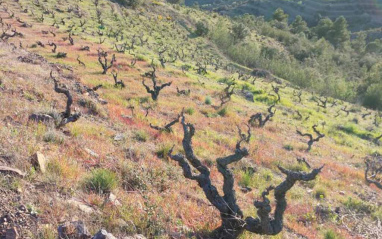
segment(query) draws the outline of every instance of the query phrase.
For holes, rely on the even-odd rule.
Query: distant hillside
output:
[[[334,19],[341,15],[345,16],[349,23],[350,30],[355,31],[365,30],[373,28],[380,28],[382,25],[382,0],[340,0],[336,1],[320,0],[288,0],[242,0],[236,1],[230,0],[226,1],[216,0],[186,0],[186,5],[193,5],[197,2],[201,8],[215,11],[224,14],[232,16],[246,14],[246,13],[264,17],[268,19],[277,8],[282,8],[290,16],[288,21],[292,21],[297,15],[301,15],[306,20],[310,26],[315,25],[320,15],[324,17],[326,16]]]

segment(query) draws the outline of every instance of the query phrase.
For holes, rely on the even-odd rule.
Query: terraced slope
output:
[[[344,102],[333,104],[333,98],[325,109],[318,106],[311,93],[303,91],[301,102],[294,96],[295,90],[283,79],[264,78],[247,75],[240,77],[228,70],[235,65],[221,55],[207,39],[195,37],[191,32],[200,16],[213,19],[213,15],[184,7],[171,6],[161,2],[149,2],[137,10],[125,9],[108,1],[100,1],[97,8],[91,0],[42,1],[33,4],[25,0],[6,2],[7,6],[0,11],[3,27],[10,26],[6,33],[12,35],[12,29],[22,34],[5,40],[0,45],[0,165],[20,170],[26,175],[22,177],[8,171],[0,174],[0,237],[4,237],[7,229],[15,227],[21,238],[57,238],[57,226],[65,222],[83,220],[93,235],[102,227],[118,238],[139,233],[149,238],[190,238],[206,234],[221,224],[218,212],[210,204],[197,184],[185,178],[179,165],[165,156],[174,144],[174,152],[182,151],[183,132],[180,124],[175,124],[170,132],[159,132],[149,125],[161,126],[173,120],[184,109],[186,121],[195,125],[196,131],[193,141],[195,152],[205,165],[211,168],[211,177],[214,185],[221,189],[224,180],[215,166],[215,159],[232,153],[238,140],[237,125],[244,129],[250,116],[259,112],[266,113],[269,106],[275,103],[272,87],[280,84],[280,101],[276,106],[275,116],[263,128],[251,127],[253,138],[246,145],[249,155],[232,166],[238,203],[247,217],[256,215],[253,203],[268,186],[280,183],[285,178],[276,167],[280,165],[292,170],[309,171],[306,165],[298,163],[296,158],[305,158],[312,167],[325,166],[318,179],[309,183],[297,184],[289,191],[284,231],[275,238],[328,238],[331,234],[347,238],[378,238],[382,229],[378,221],[382,220],[382,193],[374,184],[366,185],[364,178],[364,157],[382,149],[372,140],[382,134],[378,125],[381,120],[378,113]],[[58,129],[51,124],[33,122],[28,118],[33,114],[45,114],[59,120],[59,113],[65,109],[66,97],[55,92],[51,74],[69,90],[73,97],[73,112],[81,113],[80,119]],[[172,86],[162,89],[158,101],[153,102],[141,83],[146,73],[152,70],[152,65],[156,66],[157,79],[163,83],[172,81]],[[307,138],[297,135],[296,130],[312,133],[314,123],[325,137],[314,144],[311,151],[307,152]],[[106,74],[102,74],[102,68],[98,61],[98,52],[101,48],[108,53],[108,63],[114,53],[116,61]],[[220,94],[233,78],[237,84],[230,102],[220,107]],[[34,166],[30,157],[39,151],[46,160],[46,171]],[[198,64],[208,59],[207,74],[198,74]],[[111,72],[118,73],[118,79],[124,82],[125,88],[116,88]],[[126,40],[128,46],[125,52],[116,52],[115,43],[119,49]],[[265,238],[247,232],[241,238]],[[161,66],[159,52],[164,51],[165,67]],[[189,95],[179,94],[177,89],[190,91]],[[110,191],[116,198],[110,200]],[[95,91],[98,84],[103,86]]]
[[[314,26],[317,23],[318,15],[325,16],[334,19],[342,15],[349,21],[349,28],[353,31],[359,31],[374,28],[380,28],[382,25],[382,2],[379,0],[373,1],[355,0],[329,1],[323,0],[317,1],[311,0],[295,1],[283,0],[261,1],[210,1],[186,0],[186,4],[191,6],[197,2],[202,8],[212,10],[232,16],[241,15],[246,13],[258,16],[264,16],[267,18],[271,18],[274,11],[278,8],[282,8],[286,13],[290,15],[290,21],[293,21],[297,15],[301,15],[306,20],[310,26]]]

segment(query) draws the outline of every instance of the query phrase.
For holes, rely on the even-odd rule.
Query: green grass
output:
[[[185,113],[189,115],[193,115],[195,111],[194,108],[190,107],[185,109]]]
[[[134,135],[134,139],[141,142],[146,142],[148,140],[149,136],[147,132],[143,130],[139,130],[135,132]]]
[[[370,133],[370,132],[363,130],[361,130],[357,125],[350,123],[348,123],[343,126],[337,126],[337,129],[346,133],[346,134],[353,135],[357,137],[365,140],[369,140],[373,138],[373,134]]]
[[[100,168],[92,171],[84,183],[84,186],[86,190],[95,192],[99,194],[103,194],[111,192],[114,189],[118,186],[118,180],[116,174],[107,169],[105,169]]]

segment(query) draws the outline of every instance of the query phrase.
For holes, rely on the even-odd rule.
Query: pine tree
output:
[[[280,22],[287,22],[288,20],[289,15],[284,13],[283,9],[279,8],[278,9],[277,8],[273,14],[273,19]]]
[[[295,19],[290,26],[291,26],[291,30],[290,31],[295,34],[297,34],[302,32],[306,32],[310,29],[307,26],[307,24],[299,14]]]

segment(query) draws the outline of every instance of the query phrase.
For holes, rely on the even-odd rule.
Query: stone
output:
[[[19,237],[18,233],[15,227],[14,227],[10,229],[8,229],[6,230],[5,239],[18,239]]]
[[[98,99],[99,103],[102,103],[100,104],[105,105],[109,103],[105,100],[101,98]]]
[[[94,236],[92,239],[118,239],[112,235],[113,234],[107,232],[107,231],[103,229],[101,230],[95,235]]]
[[[122,134],[116,134],[114,138],[114,141],[120,141],[124,140],[124,135]]]
[[[109,198],[109,202],[110,202],[115,206],[121,206],[122,204],[118,201],[116,196],[114,194],[110,193],[108,200]]]
[[[144,236],[140,234],[136,234],[136,235],[124,237],[123,239],[146,239],[146,237],[144,237]]]
[[[22,177],[23,177],[27,174],[23,172],[18,169],[14,168],[12,168],[4,166],[0,166],[0,172],[8,173],[11,174],[18,175]]]
[[[82,212],[89,214],[93,213],[94,212],[93,208],[89,206],[74,198],[72,199],[67,200],[67,204],[68,203],[74,206],[79,208]]]
[[[91,156],[97,158],[99,158],[99,155],[93,151],[87,148],[84,148],[85,151]]]
[[[35,168],[40,170],[43,174],[44,173],[46,172],[47,160],[42,153],[38,152],[36,152],[31,158],[31,163]]]
[[[58,228],[58,237],[60,238],[64,238],[83,239],[87,239],[91,238],[87,229],[85,225],[82,221],[74,221],[70,222],[67,222],[62,225],[61,224]]]

